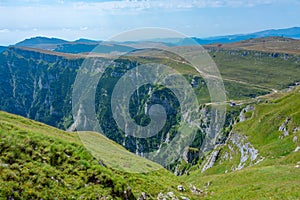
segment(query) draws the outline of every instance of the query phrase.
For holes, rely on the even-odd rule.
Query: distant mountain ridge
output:
[[[293,28],[279,29],[273,29],[257,32],[253,34],[257,35],[261,37],[272,36],[281,36],[285,37],[300,38],[300,27],[291,27]]]
[[[0,53],[4,51],[4,49],[5,51],[7,47],[3,46],[0,46]]]
[[[37,49],[48,50],[56,52],[76,54],[81,53],[88,53],[93,51],[97,53],[105,53],[124,52],[128,52],[133,50],[136,48],[134,48],[120,44],[116,44],[108,43],[107,42],[103,43],[100,41],[91,40],[82,38],[74,41],[68,41],[57,38],[51,38],[43,37],[37,36],[39,37],[35,37],[27,39],[15,44],[15,46],[20,47],[35,48]],[[0,51],[1,53],[5,49],[3,46],[3,50],[0,46]]]
[[[155,38],[148,41],[149,42],[155,42],[162,43],[168,46],[183,46],[194,45],[196,41],[196,43],[203,45],[220,43],[222,44],[226,44],[230,43],[237,42],[244,40],[259,38],[268,37],[286,37],[296,39],[300,39],[300,27],[291,27],[293,28],[277,29],[273,29],[256,32],[252,33],[242,34],[224,35],[211,37],[203,38],[194,37],[180,38]]]
[[[298,39],[300,39],[300,27],[291,27],[293,28],[279,29],[273,29],[256,32],[247,34],[238,34],[221,36],[211,37],[205,38],[201,40],[198,39],[200,38],[196,38],[199,44],[209,44],[206,42],[217,43],[225,43],[238,42],[238,41],[256,38],[269,37],[273,36],[288,37]]]
[[[136,49],[128,46],[115,44],[95,43],[90,42],[86,43],[79,43],[73,42],[75,43],[68,43],[59,45],[53,50],[57,52],[68,53],[76,54],[81,53],[87,53],[91,52],[98,53],[105,53],[107,54],[117,52],[129,52],[134,50]]]
[[[56,38],[51,38],[39,36],[37,37],[29,38],[15,44],[15,46],[29,47],[34,48],[42,49],[47,50],[52,50],[57,46],[61,44],[68,43],[68,41]]]
[[[85,43],[96,44],[102,42],[100,41],[93,40],[82,38],[79,39],[74,41],[76,43]]]
[[[106,44],[117,45],[117,49],[120,49],[121,52],[129,50],[125,46],[130,46],[131,44],[143,46],[143,43],[148,42],[152,42],[166,46],[186,46],[193,45],[196,43],[203,45],[220,43],[221,44],[226,44],[240,41],[245,40],[258,38],[279,36],[280,37],[287,37],[296,39],[300,39],[300,27],[291,27],[293,28],[277,29],[273,29],[267,30],[246,34],[239,34],[227,35],[204,38],[193,37],[181,38],[154,38],[147,41],[136,41],[114,42],[105,42],[106,45],[102,47],[101,53],[110,53],[112,48]],[[57,51],[67,53],[83,53],[90,52],[93,48],[102,43],[102,41],[91,40],[89,39],[83,38],[73,41],[69,41],[57,38],[50,38],[38,36],[38,37],[29,38],[15,44],[15,46],[19,46],[35,48],[47,50]],[[0,52],[4,49],[0,46]]]
[[[225,44],[219,45],[221,44],[215,44],[205,45],[206,48],[213,48],[237,50],[237,49],[244,50],[248,50],[264,52],[277,53],[293,54],[298,55],[300,54],[300,41],[299,39],[295,39],[284,37],[274,36],[270,36],[272,37],[266,37],[243,40],[241,41]]]

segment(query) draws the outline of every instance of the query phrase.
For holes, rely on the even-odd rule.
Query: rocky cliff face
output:
[[[225,142],[219,145],[215,146],[215,148],[205,160],[201,166],[202,172],[209,173],[226,173],[238,170],[255,165],[259,163],[259,166],[263,165],[269,165],[273,162],[277,164],[277,159],[282,159],[282,163],[286,164],[289,163],[293,165],[297,163],[298,156],[296,153],[300,150],[298,141],[299,135],[299,106],[300,90],[299,86],[295,86],[294,88],[275,97],[271,97],[267,103],[262,103],[258,101],[249,105],[242,109],[235,121],[232,129]]]
[[[19,48],[10,47],[0,55],[0,74],[1,78],[0,97],[0,109],[27,117],[39,121],[64,129],[68,127],[71,120],[71,87],[75,79],[76,71],[81,64],[82,59],[71,59],[53,54],[49,54],[32,50],[26,50]]]
[[[272,52],[266,52],[254,50],[250,50],[234,49],[235,48],[229,49],[214,47],[209,47],[207,48],[208,52],[213,52],[211,53],[218,52],[223,52],[223,53],[235,56],[245,57],[246,56],[253,56],[257,58],[257,59],[262,58],[281,58],[285,60],[290,60],[298,62],[300,61],[300,57],[299,56],[295,54]]]
[[[82,63],[84,58],[67,56],[51,52],[20,48],[16,47],[11,47],[0,54],[0,109],[9,112],[21,115],[63,129],[71,128],[76,129],[74,125],[71,113],[72,109],[72,87],[76,77],[77,72]],[[147,124],[149,120],[147,113],[152,104],[161,104],[166,110],[168,117],[167,123],[158,135],[145,139],[136,139],[130,136],[126,136],[118,127],[113,119],[110,106],[111,96],[114,85],[126,71],[136,66],[136,62],[129,62],[126,60],[117,60],[114,65],[105,72],[104,78],[99,81],[98,88],[96,95],[96,107],[97,115],[102,129],[105,135],[121,144],[131,151],[141,155],[145,152],[153,151],[160,149],[161,145],[173,139],[176,132],[176,124],[180,117],[178,111],[180,108],[178,103],[170,91],[162,89],[158,87],[152,89],[158,89],[149,96],[149,87],[144,87],[138,88],[137,93],[133,97],[131,101],[131,110],[134,118],[138,123]],[[136,99],[137,95],[141,96],[143,99]],[[149,97],[148,101],[143,101]]]
[[[85,58],[80,57],[68,56],[58,53],[13,47],[11,47],[0,54],[0,109],[9,112],[21,115],[63,129],[72,128],[74,131],[78,122],[74,123],[71,112],[72,110],[72,91],[77,72],[82,63]],[[106,136],[124,146],[131,151],[142,156],[146,153],[160,150],[171,142],[176,136],[178,129],[178,123],[181,117],[189,116],[189,113],[180,113],[180,106],[178,101],[171,91],[160,86],[152,86],[148,85],[138,88],[130,101],[130,106],[131,116],[138,124],[145,125],[150,122],[147,114],[151,105],[158,104],[162,105],[166,111],[168,117],[167,122],[161,131],[155,136],[148,138],[136,138],[125,134],[117,125],[113,118],[110,105],[113,88],[119,79],[123,76],[125,72],[137,66],[137,62],[124,59],[119,59],[114,62],[111,67],[107,68],[98,84],[96,92],[96,112],[101,128]],[[196,124],[198,130],[193,141],[185,151],[179,152],[182,156],[179,160],[175,161],[175,165],[169,167],[169,169],[174,170],[179,162],[184,161],[190,166],[198,163],[198,161],[202,156],[200,147],[202,146],[204,135],[210,131],[209,126],[212,115],[209,106],[203,106],[199,114],[199,119]],[[201,78],[187,75],[187,78],[193,88],[203,95],[206,90],[205,85]],[[216,127],[214,131],[223,133],[218,141],[213,141],[208,145],[212,147],[218,143],[225,141],[227,134],[221,127]],[[231,125],[229,119],[225,124],[225,126]],[[228,118],[233,117],[229,113]]]

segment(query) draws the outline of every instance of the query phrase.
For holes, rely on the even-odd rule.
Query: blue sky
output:
[[[143,1],[110,1],[104,0],[100,1],[92,0],[87,1],[71,0],[0,0],[0,45],[6,45],[13,44],[23,39],[40,35],[43,36],[63,38],[69,40],[74,40],[80,38],[86,38],[100,40],[106,39],[123,31],[145,27],[159,27],[173,29],[189,36],[203,37],[241,33],[246,33],[269,29],[288,28],[286,27],[300,26],[300,0],[194,0],[184,1],[186,0],[158,1],[153,0]]]

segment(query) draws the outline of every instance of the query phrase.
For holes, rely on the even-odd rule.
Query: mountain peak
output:
[[[26,39],[14,45],[17,46],[28,47],[41,49],[48,50],[52,50],[56,48],[56,46],[60,45],[61,44],[68,43],[68,41],[56,38],[51,38],[40,36],[36,36],[38,37],[34,37],[27,39]]]
[[[47,44],[58,44],[67,43],[68,41],[57,38],[51,37],[51,38],[40,36],[36,36],[38,37],[34,37],[27,39],[26,39],[14,45],[17,46],[26,46],[40,44],[42,43]]]
[[[99,41],[93,40],[82,38],[80,38],[76,40],[73,42],[78,43],[86,43],[97,44],[101,42]]]

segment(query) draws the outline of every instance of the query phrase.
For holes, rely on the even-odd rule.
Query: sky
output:
[[[105,40],[124,31],[138,28],[149,27],[158,27],[171,29],[182,33],[186,35],[203,38],[211,36],[215,36],[242,33],[249,33],[269,29],[276,29],[300,26],[300,0],[176,0],[168,1],[164,0],[122,1],[94,0],[83,1],[79,0],[0,0],[0,45],[11,45],[28,38],[38,36],[55,37],[70,40],[75,40],[81,38],[85,38],[97,40]]]

